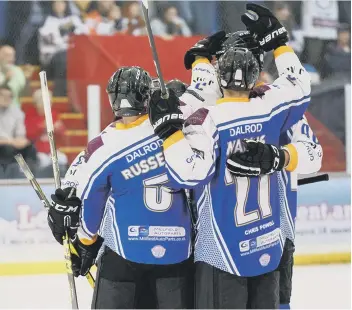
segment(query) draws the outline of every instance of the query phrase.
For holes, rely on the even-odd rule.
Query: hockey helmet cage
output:
[[[257,40],[250,31],[244,30],[246,31],[239,31],[226,34],[226,38],[222,44],[221,49],[216,53],[216,57],[218,60],[223,53],[230,48],[246,48],[251,51],[257,60],[259,65],[260,71],[262,71],[264,62],[264,52]]]
[[[219,79],[219,83],[222,88],[227,89],[238,91],[251,90],[254,86],[259,77],[259,73],[260,73],[258,61],[251,51],[245,48],[230,48],[224,52],[224,53],[219,59],[217,63],[217,72]]]
[[[175,93],[177,97],[179,97],[183,95],[188,87],[188,85],[180,80],[176,79],[172,79],[174,80],[170,80],[166,85],[167,89],[172,89]]]
[[[130,67],[122,67],[113,74],[108,83],[106,90],[108,94],[110,104],[114,114],[118,117],[123,117],[143,115],[147,113],[147,106],[150,100],[152,84],[152,80],[148,72],[141,68],[136,66]]]

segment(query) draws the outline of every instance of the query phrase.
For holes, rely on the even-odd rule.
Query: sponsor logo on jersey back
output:
[[[140,226],[139,229],[139,236],[146,237],[149,235],[149,230],[148,226]]]
[[[239,244],[240,252],[245,252],[250,250],[249,241],[250,240],[244,240],[246,241],[241,241]]]
[[[279,242],[280,233],[280,229],[278,227],[277,229],[252,239],[244,240],[240,242],[239,241],[239,246],[240,252],[246,252],[253,253],[264,249],[275,245]]]
[[[128,236],[138,236],[139,234],[139,226],[129,226],[128,229]]]

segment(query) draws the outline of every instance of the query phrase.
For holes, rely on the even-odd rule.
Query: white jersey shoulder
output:
[[[98,169],[106,169],[110,163],[109,159],[113,157],[115,159],[123,156],[144,144],[150,143],[155,140],[157,144],[158,137],[154,135],[153,129],[149,121],[146,116],[143,116],[132,124],[128,125],[118,122],[110,125],[98,136],[89,142],[86,149],[78,155],[69,168],[63,181],[63,187],[69,187],[73,186],[77,188],[77,195],[79,198],[85,186],[92,173]]]

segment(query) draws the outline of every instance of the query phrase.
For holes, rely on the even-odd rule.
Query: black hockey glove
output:
[[[182,129],[184,121],[182,112],[180,109],[180,102],[174,91],[171,89],[169,89],[169,98],[164,100],[161,96],[161,90],[157,90],[152,94],[148,109],[149,118],[152,125],[154,129],[155,134],[164,140],[170,136],[177,131]]]
[[[76,196],[76,190],[74,189],[70,198],[69,196],[73,187],[62,189],[57,189],[54,195],[51,195],[52,203],[51,207],[49,208],[47,220],[53,235],[57,241],[61,244],[63,243],[63,238],[65,235],[65,231],[68,230],[69,237],[73,237],[75,234],[79,225],[79,220],[81,204],[81,200]]]
[[[74,238],[71,242],[74,249],[70,248],[71,250],[72,271],[74,276],[77,277],[80,275],[85,276],[94,264],[98,253],[101,246],[104,240],[103,238],[98,235],[96,241],[90,245],[86,245],[82,243],[76,234]]]
[[[250,31],[256,35],[259,43],[265,52],[273,50],[283,45],[288,42],[288,33],[284,26],[277,19],[270,10],[263,6],[256,4],[252,3],[248,3],[246,6],[246,13],[241,16],[241,19],[249,31]]]
[[[212,58],[221,47],[222,42],[226,39],[226,35],[225,31],[220,31],[199,41],[192,47],[187,51],[184,57],[184,65],[187,70],[191,69],[196,56],[206,57],[210,62]]]
[[[265,144],[261,142],[253,140],[248,140],[246,139],[242,141],[245,148],[245,152],[238,152],[231,154],[227,160],[227,168],[233,175],[241,177],[253,177],[267,174],[271,174],[284,168],[285,160],[285,155],[284,150],[280,149],[273,145],[269,144]]]

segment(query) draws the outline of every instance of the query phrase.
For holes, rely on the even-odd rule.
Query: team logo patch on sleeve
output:
[[[199,109],[189,117],[186,121],[184,126],[186,127],[192,125],[202,125],[204,122],[209,112],[210,111],[204,108],[200,108],[202,109]]]
[[[86,147],[84,158],[85,162],[88,162],[89,158],[102,146],[104,145],[104,143],[101,137],[102,136],[97,136],[97,137],[91,140],[88,144],[87,149]]]

